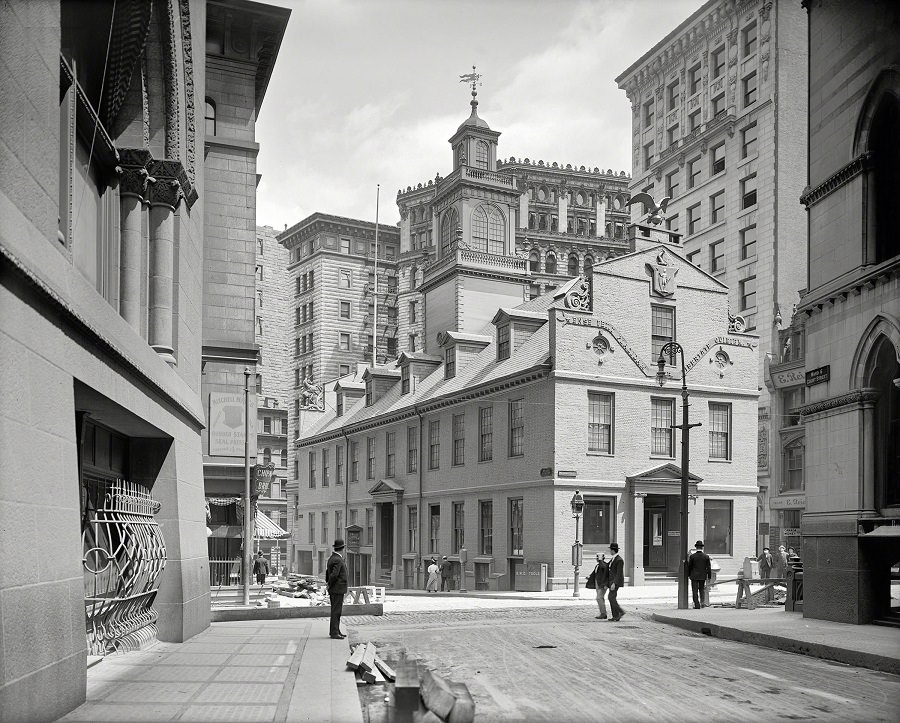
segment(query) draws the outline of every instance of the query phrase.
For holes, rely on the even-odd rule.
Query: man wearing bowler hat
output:
[[[688,576],[691,581],[692,596],[695,610],[702,608],[702,601],[704,597],[704,589],[707,580],[711,579],[711,561],[709,557],[703,550],[704,544],[702,540],[698,540],[695,544],[696,551],[689,557],[688,564]]]
[[[608,598],[610,606],[611,622],[618,622],[625,613],[618,603],[617,599],[618,591],[624,584],[624,563],[619,553],[619,545],[614,542],[609,545],[611,556],[608,569]]]
[[[340,622],[344,598],[348,590],[348,573],[346,564],[341,553],[345,546],[343,539],[335,539],[333,547],[334,551],[326,564],[326,580],[331,604],[330,635],[331,639],[343,639],[347,637],[340,630]]]

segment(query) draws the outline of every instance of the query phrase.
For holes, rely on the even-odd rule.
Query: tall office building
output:
[[[643,55],[615,80],[632,104],[633,193],[647,191],[658,201],[668,195],[667,228],[681,232],[687,259],[729,287],[731,312],[743,316],[746,330],[759,335],[761,360],[781,353],[780,329],[790,324],[793,310],[806,283],[806,225],[798,199],[805,186],[807,81],[806,15],[798,2],[710,0]],[[760,489],[758,545],[769,543],[770,499],[781,495],[781,459],[790,440],[782,436],[780,420],[774,418],[765,364],[759,366],[758,482]],[[632,211],[638,219],[643,211],[639,206]]]
[[[807,345],[803,370],[809,396],[801,409],[805,438],[806,507],[801,520],[804,566],[804,616],[859,624],[882,621],[896,626],[900,620],[895,574],[900,560],[900,403],[900,205],[900,150],[896,138],[900,117],[900,8],[893,2],[804,2],[809,18],[809,86],[817,91],[809,96],[809,185],[802,197],[809,223],[809,289],[797,308],[805,322]]]

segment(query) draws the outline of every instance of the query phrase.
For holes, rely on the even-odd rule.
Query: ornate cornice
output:
[[[797,409],[803,417],[809,416],[851,405],[877,401],[879,394],[877,390],[865,388],[867,389],[857,389],[841,395],[802,406]]]
[[[814,205],[835,191],[848,183],[857,176],[871,168],[872,160],[871,153],[866,152],[858,156],[814,188],[806,188],[800,198],[800,202],[808,208]]]

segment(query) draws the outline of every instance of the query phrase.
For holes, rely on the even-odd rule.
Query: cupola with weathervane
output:
[[[453,172],[436,184],[432,204],[433,237],[437,239],[435,261],[426,267],[421,288],[425,298],[425,353],[441,354],[438,334],[446,332],[478,333],[491,321],[489,310],[502,306],[514,307],[524,302],[528,281],[527,260],[515,255],[515,235],[520,194],[513,175],[497,171],[497,143],[500,133],[493,130],[478,114],[477,89],[482,75],[474,71],[460,76],[460,81],[471,85],[471,113],[449,140],[453,153]]]

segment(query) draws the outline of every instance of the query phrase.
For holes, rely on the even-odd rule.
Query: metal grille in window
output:
[[[152,607],[158,588],[158,581],[166,562],[166,550],[162,533],[153,516],[161,508],[143,485],[123,480],[84,475],[81,490],[83,555],[87,645],[89,654],[96,655],[139,649],[156,639],[158,615]]]

